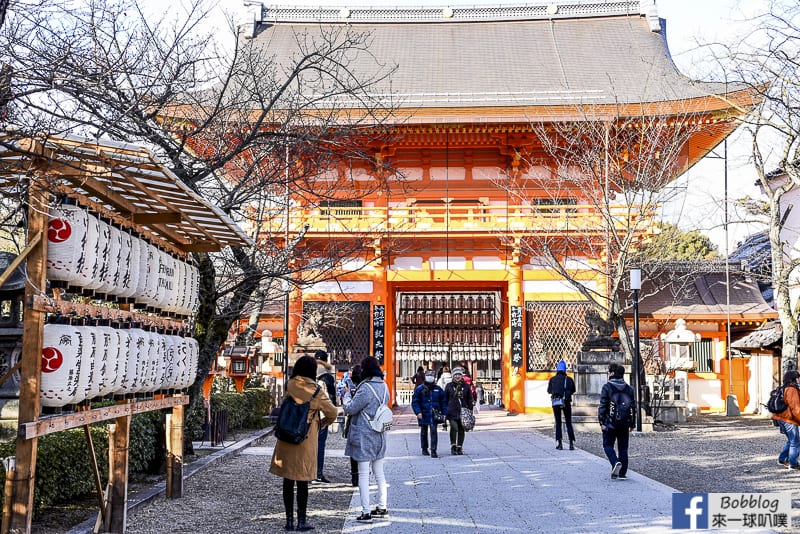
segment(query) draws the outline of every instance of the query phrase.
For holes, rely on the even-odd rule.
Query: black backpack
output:
[[[610,423],[615,428],[630,428],[633,424],[635,420],[634,418],[633,399],[629,393],[629,387],[621,390],[615,388],[610,398]]]
[[[317,395],[321,389],[318,385],[310,400],[299,404],[294,400],[292,396],[287,394],[280,407],[275,429],[275,435],[278,440],[293,444],[298,444],[306,439],[310,426],[309,417],[310,403]]]
[[[766,406],[769,411],[774,414],[778,414],[786,410],[788,406],[784,399],[784,386],[779,386],[771,391],[769,400],[767,402]]]

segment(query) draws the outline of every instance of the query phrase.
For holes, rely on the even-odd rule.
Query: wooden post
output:
[[[116,418],[116,423],[109,428],[109,473],[110,497],[107,509],[105,530],[109,532],[122,534],[126,531],[127,509],[128,459],[129,447],[129,438],[131,415]]]
[[[167,414],[166,424],[167,462],[167,471],[166,494],[167,498],[175,499],[182,497],[183,481],[182,465],[183,445],[184,407],[181,405],[172,407],[172,412]]]
[[[25,307],[23,323],[23,343],[21,359],[19,406],[19,425],[37,421],[40,411],[41,360],[44,314],[32,308],[34,297],[45,290],[46,282],[46,262],[47,248],[45,239],[32,249],[27,258],[27,278],[25,293]],[[10,530],[17,533],[30,533],[32,517],[38,438],[25,439],[18,436],[16,446],[16,468],[14,476],[10,523]],[[35,236],[46,235],[48,220],[48,196],[37,180],[33,180],[31,185],[30,204],[28,211],[28,242],[33,242]]]

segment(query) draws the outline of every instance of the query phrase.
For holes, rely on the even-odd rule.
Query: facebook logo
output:
[[[688,529],[692,530],[703,529],[707,529],[709,521],[709,503],[708,494],[704,493],[672,493],[672,529]]]

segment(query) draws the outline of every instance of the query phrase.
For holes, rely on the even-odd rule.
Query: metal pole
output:
[[[290,312],[289,308],[290,302],[290,293],[291,287],[288,281],[284,285],[285,294],[284,301],[284,335],[282,368],[283,382],[283,389],[282,393],[285,394],[288,380],[289,339],[289,332]],[[289,270],[289,233],[290,211],[289,163],[289,146],[285,146],[285,236],[286,258],[286,271],[287,277]]]
[[[728,195],[728,170],[727,147],[727,137],[723,143],[724,173],[724,223],[725,245],[725,262],[726,296],[726,354],[728,362],[729,372],[729,390],[726,402],[726,416],[740,416],[740,411],[736,397],[733,392],[733,364],[731,348],[731,328],[730,305],[730,287],[729,240]]]
[[[635,401],[637,410],[636,425],[636,430],[640,432],[642,431],[641,415],[642,411],[641,406],[640,370],[641,366],[640,355],[639,309],[639,289],[633,289],[634,299],[634,341],[635,351],[633,365]]]

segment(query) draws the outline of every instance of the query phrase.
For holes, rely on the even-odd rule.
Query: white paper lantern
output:
[[[191,337],[183,337],[179,351],[177,355],[179,359],[177,367],[180,376],[176,383],[176,388],[181,390],[187,388],[193,384],[196,376],[198,364],[199,350],[199,346],[196,340]]]
[[[199,298],[200,276],[199,270],[195,265],[189,264],[189,276],[187,282],[187,288],[186,290],[188,294],[189,300],[187,304],[187,310],[191,316],[196,313],[199,307]]]
[[[157,336],[158,356],[157,361],[158,365],[154,388],[153,391],[158,391],[166,389],[165,380],[168,365],[170,365],[169,358],[168,336],[160,333]]]
[[[60,407],[73,403],[78,396],[79,374],[81,347],[81,336],[78,329],[71,325],[47,324],[43,327],[41,374],[41,387],[40,398],[42,406],[49,407]]]
[[[147,284],[149,275],[149,263],[148,265],[150,250],[147,241],[141,238],[138,238],[139,253],[138,260],[138,276],[134,298],[135,302],[142,305],[146,305]]]
[[[112,225],[108,225],[110,230],[109,241],[107,266],[103,274],[103,281],[100,287],[96,288],[97,292],[110,295],[116,290],[116,281],[118,276],[120,260],[121,236],[119,229]]]
[[[99,371],[100,381],[100,387],[97,396],[102,397],[109,395],[115,391],[115,382],[118,375],[119,353],[120,336],[117,330],[107,325],[101,325],[96,327],[98,334],[98,345],[96,353],[96,367]]]
[[[137,393],[143,393],[148,391],[152,384],[153,367],[152,362],[155,351],[155,343],[151,334],[146,328],[142,328],[143,333],[144,345],[139,354],[139,365],[137,371],[137,382],[138,384]]]
[[[124,297],[126,292],[130,290],[130,275],[132,240],[131,235],[124,229],[119,230],[120,243],[119,255],[119,263],[114,283],[110,293],[117,297]]]
[[[174,267],[175,260],[170,254],[160,249],[159,254],[158,281],[158,286],[156,298],[156,308],[164,310],[171,298],[174,287],[175,265]]]
[[[82,260],[85,256],[84,250],[89,224],[87,212],[78,206],[65,205],[50,210],[47,234],[47,276],[50,280],[65,281],[73,285],[78,285],[82,284],[81,273]]]
[[[132,338],[129,329],[118,328],[114,328],[119,338],[117,360],[117,372],[114,381],[112,392],[115,395],[123,395],[126,393],[125,388],[129,389],[128,374],[128,359],[130,358],[132,349]]]
[[[168,303],[164,310],[167,312],[180,315],[186,315],[183,308],[182,303],[185,293],[185,279],[187,272],[187,266],[183,261],[177,258],[174,258],[174,262],[175,270],[173,280],[173,289]]]
[[[178,376],[177,363],[178,352],[182,341],[179,336],[169,334],[164,336],[165,342],[165,366],[161,389],[168,390],[175,389]]]
[[[119,296],[125,299],[129,302],[133,300],[136,294],[139,278],[139,273],[140,263],[139,259],[140,251],[140,240],[135,236],[128,234],[128,254],[125,258],[121,253],[121,261],[127,264],[125,276],[121,278],[121,290]],[[123,243],[126,237],[123,236]]]
[[[148,344],[148,339],[145,331],[137,327],[122,329],[127,332],[129,340],[127,358],[125,370],[125,376],[119,388],[119,393],[125,395],[132,394],[138,392],[141,387],[141,370],[146,364],[145,360],[149,349]]]
[[[160,252],[157,247],[149,243],[148,244],[148,254],[147,265],[148,273],[144,298],[147,306],[155,308],[158,302],[158,288],[159,278]]]
[[[108,272],[110,261],[111,235],[111,226],[103,220],[99,220],[98,233],[97,256],[97,264],[93,274],[93,278],[85,287],[92,290],[98,291],[104,284]]]
[[[87,212],[87,228],[86,241],[82,251],[82,255],[78,262],[80,269],[80,281],[75,284],[81,287],[88,287],[97,276],[99,269],[99,259],[100,221],[95,215]]]
[[[101,368],[97,365],[100,357],[97,352],[102,352],[101,332],[94,326],[79,326],[82,339],[82,348],[80,372],[79,390],[83,389],[85,397],[81,400],[88,400],[97,397],[102,387],[102,373]]]

